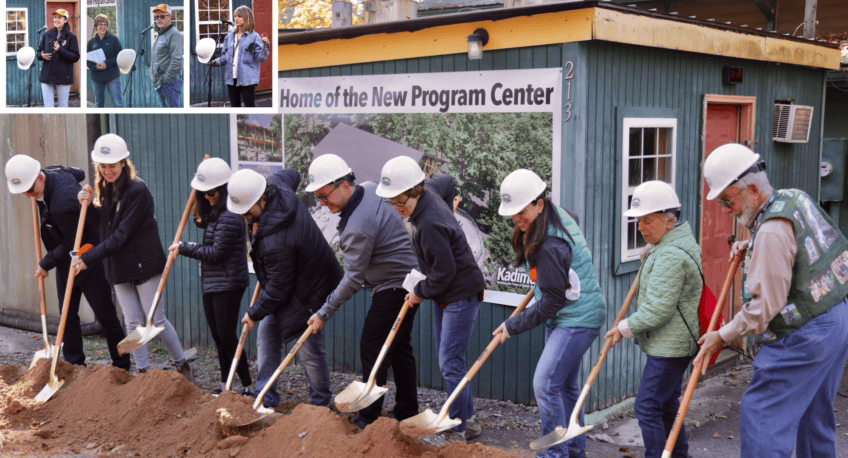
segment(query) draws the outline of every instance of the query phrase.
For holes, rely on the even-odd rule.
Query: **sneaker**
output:
[[[482,427],[480,423],[476,421],[476,414],[466,419],[465,440],[468,441],[474,440],[480,436],[482,432]]]
[[[185,361],[177,367],[177,371],[183,375],[190,383],[194,384],[194,380],[192,371],[188,361]]]
[[[257,394],[256,392],[248,387],[244,387],[242,390],[241,395],[245,397],[249,397],[256,398]]]
[[[212,390],[212,393],[216,395],[220,395],[223,391],[224,387],[223,386],[219,384],[216,388]]]
[[[450,443],[460,441],[458,442],[466,443],[465,431],[448,430],[436,434],[422,437],[421,441],[427,444],[439,447],[446,445]]]

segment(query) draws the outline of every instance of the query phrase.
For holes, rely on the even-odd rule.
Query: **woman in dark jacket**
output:
[[[102,50],[105,60],[98,63],[88,59],[87,63],[95,91],[96,107],[101,108],[105,107],[105,98],[107,89],[116,107],[124,107],[121,97],[120,74],[116,59],[118,54],[123,49],[118,37],[108,32],[109,20],[106,15],[98,14],[94,20],[94,33],[87,45],[87,54]]]
[[[485,281],[462,230],[442,196],[449,194],[442,186],[453,186],[453,179],[443,182],[437,178],[424,184],[425,175],[416,161],[406,156],[401,156],[386,162],[381,174],[381,182],[376,191],[377,195],[386,198],[402,217],[407,218],[411,227],[412,245],[422,272],[427,278],[418,283],[406,299],[414,305],[425,299],[433,299],[433,322],[435,342],[441,371],[446,380],[448,394],[453,391],[467,372],[465,356],[479,307],[479,298],[485,286]],[[448,430],[424,441],[437,445],[458,440],[464,442],[480,434],[480,426],[474,419],[474,406],[470,385],[466,385],[450,407],[449,417],[461,419],[461,424],[454,429]]]
[[[128,334],[138,326],[144,326],[158,288],[166,262],[166,257],[160,241],[157,223],[154,214],[153,196],[145,183],[136,176],[134,167],[128,158],[129,154],[125,141],[115,134],[107,134],[98,138],[91,153],[95,172],[95,194],[92,202],[99,212],[100,238],[101,242],[81,256],[78,263],[80,271],[94,263],[102,261],[107,279],[114,287],[124,318]],[[166,328],[157,337],[164,343],[179,372],[193,383],[191,368],[185,358],[178,335],[172,325],[165,317],[164,307],[161,296],[153,316],[153,325]],[[146,344],[132,352],[138,372],[146,372],[150,367]],[[84,190],[80,192],[80,200],[93,197]]]
[[[53,26],[43,35],[37,51],[37,59],[44,61],[41,71],[40,78],[44,103],[44,107],[54,107],[54,95],[58,94],[58,107],[68,107],[68,100],[71,86],[74,81],[74,64],[80,59],[80,55],[77,37],[71,31],[68,22],[68,12],[62,8],[52,12]]]
[[[238,342],[236,331],[242,297],[249,283],[247,264],[246,225],[242,217],[227,210],[227,183],[231,174],[230,166],[221,158],[212,158],[201,162],[191,183],[196,195],[194,214],[197,226],[204,229],[203,243],[180,242],[170,247],[170,251],[201,261],[202,298],[206,320],[217,349],[222,385],[215,390],[219,394],[227,380]],[[249,387],[252,383],[245,352],[243,351],[236,369],[243,387],[242,395],[256,396]]]

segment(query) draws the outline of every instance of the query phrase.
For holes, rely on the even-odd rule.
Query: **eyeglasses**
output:
[[[33,184],[30,189],[25,192],[26,193],[31,193],[35,192],[35,188],[37,181],[37,179]]]
[[[727,208],[732,208],[733,204],[733,203],[742,193],[741,189],[735,196],[730,199],[721,199],[717,200],[718,204]]]
[[[400,208],[404,207],[410,198],[411,197],[407,196],[407,199],[401,202],[394,202],[391,200],[387,198],[383,199],[386,203],[391,205],[395,208]]]
[[[154,15],[154,19],[157,20],[164,19],[169,16],[167,15]]]
[[[323,196],[319,196],[316,194],[317,199],[318,197],[319,202],[323,202],[327,204],[329,195],[331,194],[340,186],[341,182],[340,182],[336,184],[336,186],[325,195]]]
[[[206,191],[205,194],[206,196],[213,197],[217,196],[218,192],[217,188],[212,190]]]

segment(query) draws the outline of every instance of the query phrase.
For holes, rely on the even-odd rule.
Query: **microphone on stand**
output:
[[[222,19],[220,22],[232,26],[235,24],[231,21]]]
[[[152,29],[157,25],[153,24],[151,25],[145,29],[141,31],[141,34],[143,34]]]
[[[45,26],[44,26],[40,29],[36,32],[38,33],[41,33],[45,31],[48,28],[46,24]]]

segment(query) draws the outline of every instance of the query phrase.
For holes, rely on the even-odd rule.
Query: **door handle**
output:
[[[727,243],[732,246],[733,244],[736,240],[736,236],[735,235],[731,235],[727,237]]]

